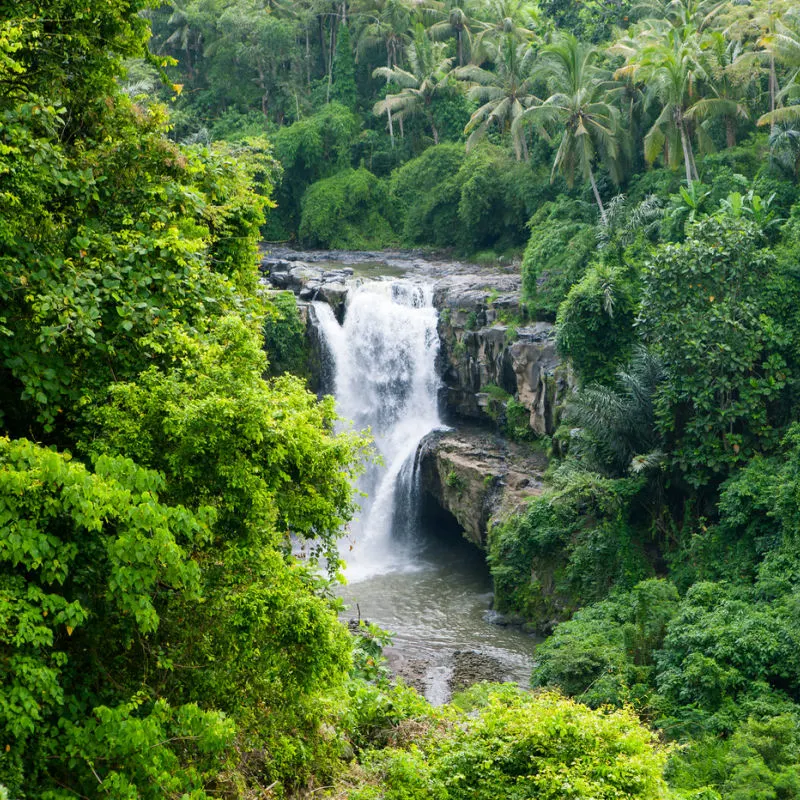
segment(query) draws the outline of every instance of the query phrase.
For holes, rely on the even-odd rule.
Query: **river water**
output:
[[[441,515],[423,513],[415,456],[421,439],[442,426],[438,411],[439,379],[435,368],[439,345],[431,283],[419,278],[400,277],[356,278],[350,287],[343,324],[339,324],[329,306],[316,301],[312,316],[332,362],[333,387],[340,415],[358,430],[369,429],[374,437],[376,459],[368,465],[358,487],[363,494],[361,510],[340,543],[348,583],[340,593],[348,607],[346,617],[366,619],[395,634],[393,645],[387,651],[392,666],[436,703],[449,699],[451,677],[467,651],[478,655],[468,657],[486,667],[481,677],[528,683],[534,640],[517,629],[491,623],[491,580],[481,552],[453,530],[453,521]]]

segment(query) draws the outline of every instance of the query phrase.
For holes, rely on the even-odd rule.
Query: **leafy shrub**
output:
[[[279,240],[297,232],[300,222],[302,200],[307,189],[310,185],[351,166],[351,149],[360,126],[358,119],[353,112],[338,103],[332,102],[312,116],[279,129],[273,138],[274,152],[283,169],[283,178],[276,190],[275,198],[279,208],[269,218],[265,235],[268,240]]]
[[[609,599],[578,611],[571,620],[560,624],[546,641],[537,647],[537,661],[531,680],[533,686],[556,687],[593,707],[606,704],[621,705],[631,702],[644,703],[652,688],[653,654],[662,644],[668,623],[678,610],[678,593],[673,585],[663,580],[651,579],[636,584],[628,593],[616,593]]]
[[[363,168],[346,170],[310,186],[303,198],[299,237],[305,246],[348,249],[380,249],[396,239],[391,222],[393,215],[385,183]]]
[[[640,539],[627,517],[629,499],[640,490],[642,483],[639,479],[609,480],[592,473],[571,471],[557,478],[555,490],[533,499],[523,513],[508,520],[490,532],[488,558],[495,586],[495,601],[499,610],[517,612],[545,627],[555,619],[569,615],[581,601],[603,599],[614,585],[630,586],[648,574],[649,568],[642,552]]]
[[[664,795],[665,786],[661,776],[667,752],[658,746],[653,735],[628,711],[597,712],[552,693],[531,694],[511,685],[485,685],[476,686],[461,696],[460,705],[473,709],[468,716],[450,714],[436,727],[425,728],[409,749],[386,749],[369,755],[365,761],[365,770],[352,776],[360,785],[346,795],[351,800],[493,800],[497,798],[548,798],[552,800],[563,797],[567,785],[572,798],[654,800]]]
[[[508,686],[490,693],[487,705],[465,725],[455,727],[452,734],[441,743],[434,764],[434,774],[447,788],[447,797],[451,800],[495,800],[499,797],[550,799],[563,798],[566,785],[574,798],[658,798],[665,789],[661,775],[667,754],[655,745],[654,738],[629,711],[597,712],[553,694],[527,694]]]
[[[522,263],[523,294],[533,318],[554,320],[558,307],[566,296],[571,286],[582,277],[597,247],[593,210],[588,206],[561,196],[557,200],[544,203],[531,218],[528,224],[530,235]]]
[[[622,269],[595,262],[578,282],[574,284],[559,307],[556,321],[558,350],[570,359],[582,382],[608,382],[613,376],[618,366],[629,354],[635,338],[633,326],[636,308],[633,288]]]
[[[305,342],[305,326],[300,318],[294,293],[287,291],[276,293],[270,297],[270,305],[264,323],[264,345],[269,361],[269,371],[272,376],[277,376],[287,372],[297,375],[305,375],[307,367],[307,350]]]
[[[781,414],[790,375],[787,330],[772,316],[765,290],[775,274],[775,256],[762,248],[763,240],[757,227],[746,219],[727,216],[704,219],[689,228],[686,243],[661,245],[644,267],[641,321],[641,331],[655,353],[662,357],[668,376],[659,393],[658,421],[673,451],[674,461],[692,485],[701,486],[752,456],[754,452],[776,442],[774,414]]]
[[[427,149],[423,154],[394,171],[391,177],[391,194],[397,200],[398,210],[403,220],[403,239],[409,243],[430,243],[439,246],[454,246],[459,243],[458,204],[460,200],[460,186],[456,177],[465,159],[464,146],[455,144],[442,144]]]

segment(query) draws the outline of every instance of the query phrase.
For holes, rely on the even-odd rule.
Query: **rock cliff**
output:
[[[532,451],[530,447],[521,445],[474,427],[462,427],[457,430],[431,433],[423,442],[420,449],[421,484],[423,492],[454,517],[464,531],[464,536],[482,549],[485,545],[487,533],[493,522],[519,509],[526,499],[541,493],[541,478],[548,461],[543,454]]]
[[[569,369],[560,361],[555,348],[553,324],[545,322],[524,323],[519,275],[487,270],[454,262],[433,262],[394,254],[388,264],[393,273],[421,277],[434,283],[433,302],[439,313],[438,331],[441,344],[438,367],[442,382],[442,412],[455,431],[432,434],[424,440],[420,450],[421,485],[427,498],[456,518],[467,539],[483,548],[492,523],[519,508],[525,499],[541,492],[541,477],[548,460],[530,444],[519,445],[500,434],[509,431],[513,413],[515,434],[540,437],[552,434],[557,426],[559,410],[573,386]],[[345,313],[348,288],[361,279],[357,254],[345,254],[357,268],[339,266],[334,253],[265,258],[261,266],[268,286],[294,291],[305,320],[315,389],[332,390],[331,375],[326,376],[324,346],[316,332],[313,300],[328,302],[341,323]],[[361,254],[366,259],[380,260],[375,254]]]

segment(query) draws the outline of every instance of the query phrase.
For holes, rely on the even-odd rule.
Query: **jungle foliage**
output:
[[[728,4],[470,0],[182,0],[178,1],[20,0],[0,14],[0,797],[182,798],[284,796],[310,791],[355,798],[563,797],[607,797],[798,798],[800,749],[800,433],[798,429],[800,209],[800,21],[794,4],[778,0]],[[533,692],[482,686],[439,712],[386,676],[380,630],[351,637],[338,621],[330,584],[338,567],[337,534],[356,509],[352,485],[368,443],[358,435],[336,434],[333,404],[307,393],[301,376],[302,331],[293,299],[258,291],[257,242],[262,239],[328,247],[418,246],[516,254],[529,318],[554,321],[558,348],[574,369],[577,388],[562,414],[545,492],[491,533],[488,552],[500,610],[522,615],[550,637],[538,649]],[[295,540],[308,543],[309,562],[291,555]]]

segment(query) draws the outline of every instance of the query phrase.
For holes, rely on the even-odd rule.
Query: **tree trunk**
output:
[[[266,86],[266,77],[264,72],[260,67],[258,70],[259,81],[259,85],[262,90],[261,107],[263,115],[267,118],[268,112],[269,90]]]
[[[725,119],[727,148],[731,148],[736,146],[736,122],[734,118],[730,116],[726,116]]]
[[[311,72],[310,49],[310,45],[309,32],[308,27],[306,27],[305,34],[306,65],[307,79],[307,84],[310,89],[311,86]]]
[[[602,222],[605,226],[607,222],[607,217],[597,186],[591,167],[589,169],[589,177],[595,199],[599,208]]]
[[[457,30],[458,57],[459,66],[464,66],[463,40],[463,30]]]
[[[769,85],[770,97],[770,108],[771,114],[770,135],[774,135],[775,128],[774,115],[776,107],[777,81],[774,56],[774,55],[770,54],[770,61]]]
[[[335,24],[333,20],[331,20],[330,40],[328,66],[328,81],[326,97],[326,102],[329,103],[332,86],[332,82],[333,78],[332,75],[334,55],[335,42],[334,38]]]
[[[437,145],[439,144],[439,134],[437,129],[434,123],[432,121],[431,123],[431,127],[433,135],[434,140],[434,144]]]
[[[390,108],[387,108],[388,126],[390,135],[391,147],[393,150],[395,147],[394,135],[392,114]]]
[[[679,126],[680,134],[684,157],[686,177],[689,188],[692,186],[692,158],[690,154],[691,147],[683,121],[680,119]]]
[[[400,118],[399,116],[400,133],[400,137],[404,139],[404,121],[402,115]]]
[[[527,136],[524,130],[521,137],[522,145],[522,155],[525,162],[529,161],[529,153],[527,141]]]

